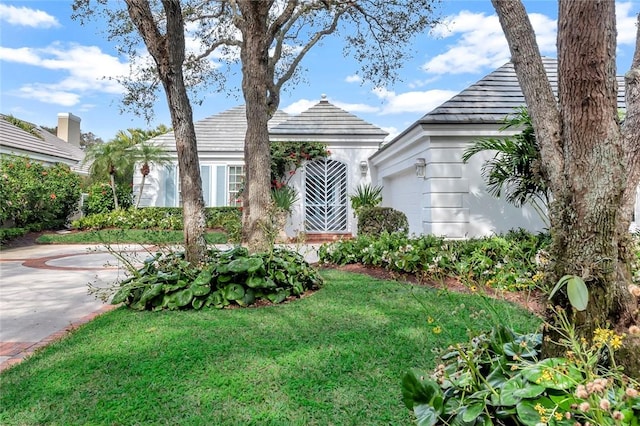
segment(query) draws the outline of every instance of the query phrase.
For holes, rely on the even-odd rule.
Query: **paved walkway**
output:
[[[102,246],[60,245],[35,245],[27,247],[0,251],[0,371],[20,361],[37,349],[63,336],[72,330],[114,307],[88,294],[89,283],[97,287],[104,287],[124,277],[124,269],[117,259]],[[125,253],[129,261],[140,262],[149,255],[140,245],[118,246],[118,252]],[[317,245],[290,247],[301,251],[309,262],[317,261]]]

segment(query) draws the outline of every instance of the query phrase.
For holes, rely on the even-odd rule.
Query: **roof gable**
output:
[[[525,105],[525,100],[518,81],[513,64],[509,62],[489,74],[419,119],[417,123],[504,123],[504,118],[513,113],[515,108]],[[543,58],[543,64],[553,91],[557,96],[557,59]],[[624,108],[624,77],[618,77],[618,108]]]
[[[367,122],[356,116],[335,106],[327,101],[323,95],[322,100],[314,106],[303,112],[274,127],[270,130],[270,134],[275,137],[282,136],[299,135],[310,136],[312,135],[327,136],[371,137],[382,138],[386,137],[388,133],[376,126]]]

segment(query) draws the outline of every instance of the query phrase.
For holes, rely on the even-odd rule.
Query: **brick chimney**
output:
[[[60,113],[57,115],[58,119],[57,134],[58,137],[75,146],[80,147],[80,126],[81,118],[69,113]]]

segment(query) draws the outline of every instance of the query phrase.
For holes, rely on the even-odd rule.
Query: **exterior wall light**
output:
[[[415,163],[415,167],[416,175],[419,178],[425,178],[426,164],[426,160],[423,158],[417,158]]]
[[[362,176],[366,176],[367,174],[368,169],[368,165],[367,161],[364,160],[360,162],[359,167],[360,171]]]

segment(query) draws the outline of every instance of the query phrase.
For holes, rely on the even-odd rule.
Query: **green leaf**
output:
[[[551,300],[555,294],[562,286],[566,284],[568,280],[573,276],[569,275],[564,275],[564,276],[560,278],[554,287],[551,291],[549,295],[549,300]]]
[[[549,389],[565,390],[570,388],[583,381],[582,372],[570,363],[566,358],[548,358],[523,369],[521,373],[524,378],[530,382],[543,386]]]
[[[464,422],[471,422],[475,420],[482,413],[486,406],[485,402],[475,402],[467,406],[462,418]]]
[[[124,302],[130,294],[131,288],[130,286],[124,286],[114,295],[111,301],[111,304],[114,305]]]
[[[244,295],[241,299],[237,299],[236,302],[240,305],[244,307],[248,306],[254,303],[256,298],[254,289],[249,288],[245,290],[245,294]]]
[[[290,291],[285,289],[281,289],[273,293],[267,294],[267,299],[273,303],[276,304],[282,303],[290,294]]]
[[[537,426],[541,421],[541,414],[535,409],[538,404],[548,410],[553,408],[555,405],[552,401],[547,398],[539,398],[534,400],[522,400],[516,407],[517,417],[525,426]]]
[[[567,286],[567,295],[572,306],[579,311],[583,311],[586,309],[588,302],[588,289],[584,281],[581,277],[574,275],[564,275],[557,283],[552,290],[549,296],[549,301],[561,287],[566,284]]]
[[[264,264],[261,258],[248,258],[244,257],[242,258],[237,258],[230,262],[227,266],[230,271],[237,274],[240,273],[251,273],[255,272],[261,268]]]
[[[402,382],[402,391],[403,401],[406,407],[410,409],[414,409],[416,405],[427,404],[435,410],[436,418],[442,411],[444,399],[441,389],[435,382],[419,372],[415,370],[411,370],[404,375]]]
[[[165,285],[161,283],[157,283],[148,288],[143,292],[141,297],[140,298],[140,303],[144,305],[148,300],[152,299],[152,298],[161,294],[164,286]]]
[[[185,306],[191,303],[192,300],[194,295],[191,289],[188,288],[183,290],[178,291],[172,295],[175,302],[176,306],[181,307]]]
[[[204,306],[206,299],[204,298],[194,298],[192,301],[192,305],[194,309],[198,310],[202,308]]]
[[[255,276],[252,275],[247,278],[246,285],[251,288],[269,288],[270,284],[265,277]]]
[[[216,308],[221,309],[228,304],[228,302],[224,297],[221,290],[217,290],[209,294],[206,300],[205,305],[208,306],[213,306]]]
[[[433,426],[437,424],[438,419],[438,415],[432,406],[427,404],[419,404],[414,406],[413,410],[416,417],[416,424],[419,426]]]
[[[586,309],[588,302],[588,290],[586,284],[582,278],[577,276],[573,276],[568,282],[567,287],[567,292],[569,300],[571,304],[575,309],[579,311],[583,311]]]
[[[228,300],[239,300],[243,298],[245,294],[245,291],[242,285],[236,283],[232,283],[224,287],[222,290],[224,297]]]
[[[522,398],[522,397],[515,394],[515,391],[522,389],[523,385],[523,381],[522,376],[518,375],[507,381],[502,388],[500,395],[500,404],[504,406],[513,406],[517,404]]]

